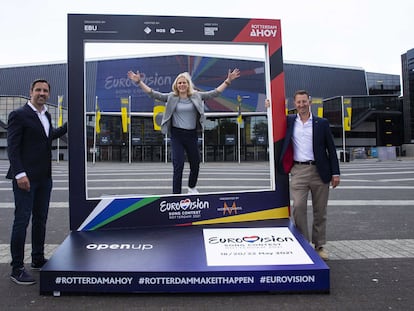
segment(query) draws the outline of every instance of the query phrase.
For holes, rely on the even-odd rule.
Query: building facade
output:
[[[201,154],[203,161],[263,161],[268,159],[268,126],[267,113],[264,103],[266,93],[265,62],[259,59],[237,60],[220,57],[197,55],[168,55],[89,61],[85,63],[85,133],[87,140],[88,161],[170,161],[169,138],[164,136],[155,128],[154,107],[159,104],[153,102],[126,78],[126,71],[139,69],[144,75],[143,79],[153,88],[162,92],[169,92],[176,73],[189,70],[197,87],[201,90],[208,90],[217,86],[226,74],[227,68],[240,68],[244,77],[218,98],[206,102],[207,121],[204,131],[199,136]],[[284,62],[286,104],[287,110],[293,109],[293,93],[299,89],[306,89],[312,96],[314,114],[329,118],[338,148],[343,147],[342,96],[352,109],[352,116],[347,132],[347,147],[398,146],[402,143],[400,138],[405,129],[400,127],[404,113],[403,104],[398,101],[401,89],[398,75],[393,75],[365,72],[362,68],[291,62]],[[58,115],[57,103],[59,95],[66,99],[66,64],[52,64],[6,68],[0,69],[0,94],[5,95],[0,103],[0,136],[3,150],[7,120],[11,107],[3,104],[6,97],[28,97],[30,83],[37,78],[46,78],[51,84],[50,110],[57,121]],[[97,115],[99,115],[99,126],[97,131]],[[63,108],[69,104],[63,100]],[[64,108],[64,118],[68,117]],[[241,113],[242,121],[238,118]]]
[[[411,49],[401,56],[402,64],[402,70],[403,90],[404,124],[404,139],[405,143],[414,143],[414,49]]]

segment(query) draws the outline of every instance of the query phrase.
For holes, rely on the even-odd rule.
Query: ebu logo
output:
[[[91,32],[96,31],[98,30],[98,26],[97,25],[93,25],[88,24],[84,25],[84,30],[87,32]]]

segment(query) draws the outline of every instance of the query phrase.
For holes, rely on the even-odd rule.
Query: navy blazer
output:
[[[333,138],[329,125],[328,119],[318,117],[312,114],[313,138],[313,150],[314,158],[317,169],[322,181],[328,184],[331,180],[333,175],[340,175],[339,163]],[[283,160],[278,162],[282,164],[286,162],[285,156],[290,156],[293,164],[293,155],[288,151],[292,146],[292,140],[295,120],[297,116],[296,114],[287,115],[287,129],[283,145],[281,151],[281,159]],[[281,172],[289,173],[286,167],[280,167]]]
[[[9,116],[7,129],[8,133],[7,138],[7,149],[10,165],[6,178],[14,179],[17,174],[25,172],[30,180],[41,180],[51,177],[52,140],[62,136],[67,132],[67,124],[61,127],[56,129],[52,127],[50,113],[45,112],[50,124],[49,136],[46,135],[42,124],[38,116],[28,104],[25,105],[11,112]]]

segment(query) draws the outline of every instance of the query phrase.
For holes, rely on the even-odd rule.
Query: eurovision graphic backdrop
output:
[[[113,197],[96,200],[87,199],[85,174],[86,170],[85,100],[88,96],[85,84],[85,44],[89,42],[141,42],[227,44],[235,43],[258,44],[263,45],[268,52],[265,70],[270,78],[265,91],[272,104],[272,125],[273,143],[274,167],[278,167],[277,158],[281,142],[285,134],[285,96],[280,21],[267,19],[251,19],[195,17],[69,14],[68,19],[68,65],[69,139],[69,184],[70,230],[80,230],[117,229],[150,226],[174,226],[238,222],[267,219],[284,218],[289,217],[288,177],[276,174],[273,190],[259,192],[170,196],[130,197]],[[96,89],[102,88],[103,81],[97,81]],[[204,74],[199,72],[199,80]],[[265,90],[254,90],[259,93]]]
[[[165,93],[171,92],[171,87],[177,74],[188,71],[197,90],[206,91],[213,89],[222,83],[227,74],[227,68],[239,68],[242,76],[236,83],[229,87],[218,97],[205,100],[205,112],[233,112],[237,111],[239,103],[237,99],[238,95],[243,94],[243,112],[265,112],[264,103],[266,89],[264,61],[249,59],[235,59],[227,57],[204,55],[170,53],[173,55],[144,56],[140,57],[122,57],[115,59],[105,59],[94,61],[88,61],[87,71],[86,75],[87,79],[86,83],[89,87],[86,96],[86,112],[93,112],[95,108],[95,98],[98,97],[100,112],[119,112],[119,104],[120,98],[131,97],[131,112],[153,112],[154,101],[130,80],[125,75],[130,70],[139,70],[142,79],[148,86],[157,91]]]

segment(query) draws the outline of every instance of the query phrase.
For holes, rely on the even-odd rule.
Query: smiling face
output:
[[[186,72],[183,72],[178,75],[174,81],[172,85],[172,89],[176,96],[184,97],[188,97],[192,95],[194,92],[194,87],[191,80],[191,76]]]
[[[308,94],[296,94],[295,98],[294,99],[295,109],[296,107],[297,112],[301,118],[308,118],[310,115],[310,106],[311,102],[309,98]]]
[[[44,82],[39,82],[35,83],[30,91],[30,102],[40,111],[46,103],[49,98],[49,87],[48,83]]]
[[[188,92],[189,84],[186,78],[185,77],[181,77],[177,79],[176,87],[178,91],[179,95],[183,95],[187,96]]]

